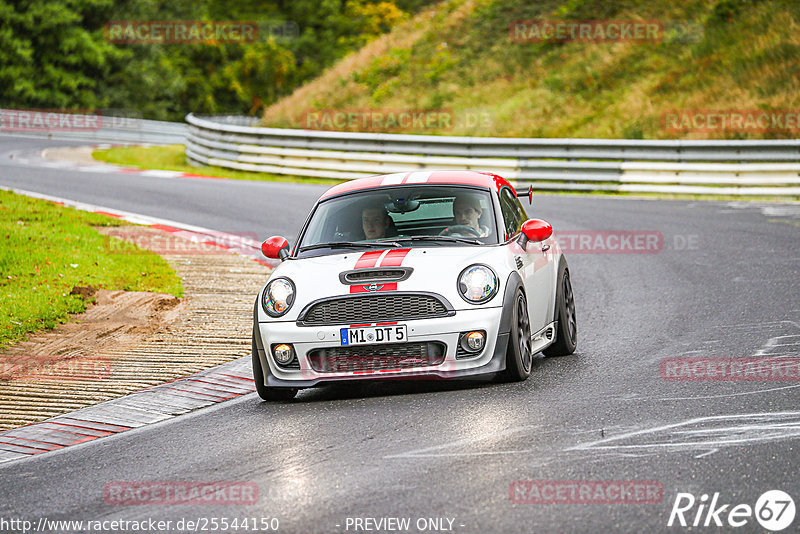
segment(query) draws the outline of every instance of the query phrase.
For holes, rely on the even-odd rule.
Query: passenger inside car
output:
[[[468,194],[461,194],[455,197],[453,204],[453,212],[455,225],[470,227],[476,232],[478,237],[487,237],[490,232],[489,228],[480,224],[480,219],[482,215],[483,211],[478,197]]]

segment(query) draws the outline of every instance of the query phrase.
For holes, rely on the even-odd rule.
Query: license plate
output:
[[[340,328],[340,338],[342,346],[394,343],[407,342],[407,329],[406,325],[392,325],[390,326],[358,327],[344,328]]]

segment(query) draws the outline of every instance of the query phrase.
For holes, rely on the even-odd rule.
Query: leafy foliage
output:
[[[81,108],[92,109],[102,105],[102,98],[96,90],[99,81],[111,74],[114,63],[124,59],[125,52],[102,40],[97,14],[111,9],[113,0],[87,0],[83,2],[38,0],[26,1],[24,10],[16,1],[0,0],[0,105],[7,106],[41,108]]]
[[[200,0],[191,3],[149,0],[0,0],[0,107],[51,109],[119,109],[149,118],[179,120],[189,111],[204,113],[254,113],[287,94],[337,60],[385,32],[431,0],[245,0],[234,3],[218,0]],[[167,44],[112,44],[104,33],[104,26],[110,21],[165,21],[169,20],[248,21],[259,23],[258,40],[253,43]]]

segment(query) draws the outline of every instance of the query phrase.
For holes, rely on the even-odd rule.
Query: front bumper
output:
[[[293,322],[270,322],[254,323],[254,329],[257,353],[262,367],[266,386],[277,387],[308,388],[324,384],[356,380],[395,379],[450,379],[467,378],[496,373],[505,369],[505,355],[508,339],[508,332],[501,332],[503,307],[458,310],[454,316],[422,320],[400,321],[408,327],[408,342],[438,342],[446,344],[445,360],[439,365],[425,366],[389,371],[318,372],[312,368],[307,358],[308,353],[315,349],[340,347],[339,329],[348,325],[302,327]],[[478,355],[465,358],[456,358],[459,335],[470,330],[486,330],[486,344]],[[268,349],[275,343],[292,343],[301,369],[287,369],[277,365]]]

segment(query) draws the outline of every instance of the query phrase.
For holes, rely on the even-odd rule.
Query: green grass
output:
[[[401,133],[519,137],[620,138],[668,139],[673,138],[795,138],[798,130],[778,130],[771,132],[666,130],[664,123],[665,112],[692,110],[797,110],[800,106],[800,2],[793,0],[626,0],[618,2],[603,0],[543,0],[525,3],[518,0],[445,0],[421,15],[330,68],[323,75],[265,110],[264,126],[299,127],[308,110],[399,109],[439,109],[453,112],[455,128],[408,128]],[[589,20],[593,19],[656,20],[666,27],[662,40],[601,43],[567,42],[514,42],[508,33],[511,21],[534,19]]]
[[[0,349],[25,337],[27,333],[53,328],[69,319],[69,314],[84,312],[86,304],[80,296],[69,294],[74,286],[87,286],[102,289],[158,292],[182,297],[183,291],[180,279],[162,257],[125,242],[109,247],[110,238],[99,233],[93,226],[112,226],[120,224],[117,220],[107,216],[80,211],[0,190],[0,237],[4,243],[0,251]]]
[[[112,164],[147,169],[169,170],[190,173],[205,176],[249,180],[295,182],[336,185],[343,180],[314,178],[304,178],[271,174],[242,171],[211,166],[196,167],[187,164],[183,145],[170,145],[151,147],[118,147],[93,151],[92,156],[97,160]]]

